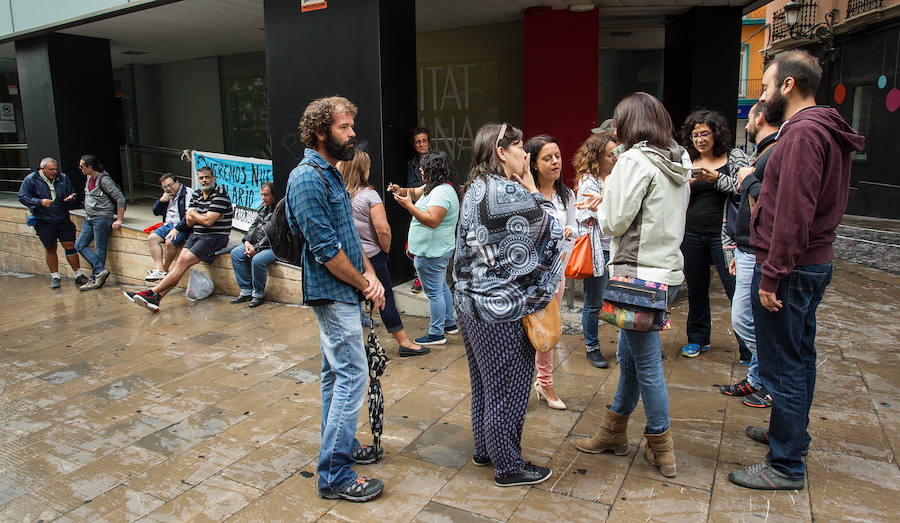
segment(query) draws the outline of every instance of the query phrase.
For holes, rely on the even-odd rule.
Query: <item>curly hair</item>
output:
[[[597,177],[603,171],[602,166],[606,159],[606,147],[608,143],[617,143],[615,137],[609,133],[604,132],[597,134],[593,134],[585,140],[576,152],[573,158],[572,164],[576,172],[576,177],[575,181],[576,187],[585,175]]]
[[[441,151],[434,151],[425,154],[420,162],[426,184],[423,195],[428,194],[436,187],[445,183],[449,183],[453,188],[459,199],[459,190],[456,184],[456,171],[453,163],[445,152]]]
[[[725,117],[721,112],[713,110],[703,109],[698,109],[691,112],[687,117],[681,130],[682,140],[682,144],[688,152],[692,161],[701,155],[694,145],[691,136],[694,128],[698,125],[707,125],[712,132],[713,144],[713,152],[714,156],[719,157],[726,155],[730,151],[732,140],[732,135]]]
[[[307,147],[314,149],[318,148],[319,142],[316,132],[327,134],[334,121],[336,111],[340,108],[348,112],[355,117],[358,111],[356,106],[346,98],[337,96],[315,99],[305,109],[298,126],[302,140]]]
[[[554,137],[547,135],[537,135],[527,140],[524,146],[525,152],[530,154],[530,163],[529,167],[536,185],[540,190],[540,174],[537,165],[540,153],[544,146],[550,143],[556,144],[559,148],[559,143]],[[568,191],[561,178],[561,176],[554,181],[553,186],[554,191],[559,195],[564,207],[568,207]]]

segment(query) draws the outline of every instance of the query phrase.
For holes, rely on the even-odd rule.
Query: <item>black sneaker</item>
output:
[[[151,289],[149,289],[133,294],[131,297],[133,302],[153,312],[157,312],[159,309],[159,304],[162,297],[158,294],[154,293]]]
[[[373,478],[366,478],[360,476],[352,484],[340,491],[328,492],[319,491],[320,497],[328,499],[343,499],[354,502],[364,502],[372,500],[382,492],[383,488],[383,484],[379,479]]]
[[[88,283],[89,279],[87,277],[80,273],[78,273],[75,278],[75,285],[76,287],[80,287],[85,284]]]
[[[514,486],[531,485],[542,483],[551,477],[552,473],[549,468],[538,466],[527,462],[521,472],[516,473],[495,475],[495,485],[502,487]]]
[[[382,447],[376,451],[374,446],[365,445],[358,448],[353,452],[351,457],[355,460],[356,464],[363,465],[368,465],[376,462],[382,457],[384,452]]]
[[[588,351],[586,357],[593,367],[605,369],[609,367],[608,363],[603,356],[599,349],[596,350]]]
[[[747,436],[755,441],[759,442],[766,445],[769,445],[768,431],[764,427],[756,426],[748,426],[746,430]],[[801,456],[807,456],[810,448],[807,446],[801,450]]]
[[[732,385],[719,385],[719,388],[722,393],[729,396],[741,396],[739,397],[747,396],[754,393],[759,390],[750,385],[747,379],[744,379],[739,382]]]
[[[757,408],[767,408],[772,406],[772,398],[762,386],[751,394],[744,397],[743,402],[746,406]]]
[[[477,466],[485,466],[493,464],[489,456],[484,456],[486,457],[473,456],[472,463]]]
[[[460,332],[458,327],[455,323],[454,325],[447,327],[444,328],[444,333],[447,334],[457,334]]]
[[[56,289],[60,288],[61,283],[60,282],[60,278],[56,277],[57,278],[52,278],[51,281],[50,288],[52,289]]]

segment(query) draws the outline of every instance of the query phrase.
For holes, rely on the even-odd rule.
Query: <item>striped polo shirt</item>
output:
[[[216,184],[212,192],[205,198],[202,190],[198,189],[194,191],[189,204],[189,208],[195,208],[199,213],[204,214],[207,212],[216,212],[221,213],[221,217],[214,222],[211,226],[205,226],[198,224],[193,225],[193,232],[198,235],[213,234],[230,234],[232,226],[232,220],[234,212],[232,203],[229,197],[222,187]]]

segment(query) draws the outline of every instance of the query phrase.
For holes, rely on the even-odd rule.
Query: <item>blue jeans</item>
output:
[[[230,255],[236,281],[240,290],[240,295],[251,295],[255,298],[264,298],[267,278],[267,266],[277,259],[274,253],[270,248],[258,252],[251,258],[245,255],[245,246],[241,244],[232,249]]]
[[[111,233],[111,225],[116,219],[112,217],[100,217],[102,218],[86,219],[83,221],[81,230],[75,244],[75,248],[85,259],[92,267],[93,275],[97,275],[105,269],[105,265],[108,241]],[[93,251],[89,246],[92,241],[95,243]]]
[[[584,280],[585,299],[581,318],[585,345],[588,352],[599,349],[598,329],[599,313],[602,307],[603,299],[603,293],[608,283],[609,277],[608,270],[604,270],[604,274],[601,276],[591,277]],[[609,260],[609,251],[603,251],[604,260]]]
[[[322,417],[321,426],[321,443],[318,465],[318,489],[320,493],[329,493],[347,488],[358,476],[350,467],[355,463],[351,454],[359,445],[355,433],[368,379],[368,365],[364,345],[358,303],[333,302],[326,305],[313,306],[313,310],[319,324],[320,348],[322,353],[321,390]]]
[[[766,459],[772,467],[796,480],[804,479],[805,465],[801,458],[801,450],[807,447],[811,440],[807,430],[816,379],[816,351],[815,347],[816,323],[815,312],[833,275],[833,261],[823,264],[797,266],[779,282],[775,295],[783,304],[778,312],[770,312],[761,305],[758,292],[761,276],[760,264],[755,265],[751,291],[761,380],[773,399],[768,436],[770,448]]]
[[[662,349],[659,333],[655,331],[643,332],[620,329],[617,350],[617,359],[620,369],[620,376],[615,396],[611,408],[613,412],[623,415],[629,415],[635,410],[639,398],[642,399],[646,418],[645,434],[659,434],[665,432],[670,427],[669,403],[661,356]],[[677,293],[679,286],[669,286],[669,303],[671,303]]]
[[[751,289],[753,274],[756,263],[755,254],[745,252],[735,247],[735,264],[736,268],[735,289],[732,301],[731,315],[734,332],[743,342],[751,354],[750,366],[747,375],[747,382],[756,389],[760,386],[759,370],[753,312],[751,300]]]
[[[453,255],[453,249],[440,257],[431,258],[419,256],[415,256],[414,265],[424,292],[429,299],[429,305],[430,321],[428,335],[444,336],[444,328],[456,325],[452,294],[446,281],[447,270],[449,262]]]

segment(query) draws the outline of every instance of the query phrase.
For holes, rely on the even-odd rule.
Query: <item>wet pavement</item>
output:
[[[68,279],[58,291],[49,290],[47,277],[0,276],[0,521],[305,521],[309,520],[522,521],[728,521],[895,520],[900,511],[900,473],[895,456],[900,444],[900,275],[841,261],[818,313],[818,383],[811,415],[807,489],[797,491],[765,492],[744,490],[727,482],[727,472],[763,460],[766,448],[746,438],[745,426],[766,423],[768,410],[745,407],[740,399],[722,396],[713,385],[741,380],[747,369],[738,364],[725,295],[713,286],[713,350],[695,359],[678,358],[687,304],[684,295],[675,301],[671,330],[662,334],[678,469],[677,478],[665,479],[638,452],[644,413],[639,405],[629,427],[629,456],[581,454],[573,441],[593,433],[617,386],[616,364],[606,371],[588,365],[579,336],[565,335],[556,351],[555,388],[569,409],[558,412],[530,397],[523,440],[525,458],[553,469],[552,479],[535,487],[495,488],[490,468],[471,464],[468,369],[459,334],[424,357],[398,358],[396,342],[380,327],[378,336],[392,358],[383,380],[386,402],[384,440],[386,455],[375,465],[355,467],[358,472],[382,478],[387,486],[380,498],[364,505],[318,498],[315,491],[315,469],[319,438],[318,329],[310,309],[269,302],[255,309],[232,305],[221,295],[191,304],[178,292],[165,299],[157,315],[130,304],[112,283],[97,291],[79,293]],[[606,358],[614,358],[616,329],[602,324],[600,332]],[[427,327],[425,318],[404,318],[410,335],[420,335]],[[363,443],[371,442],[364,408],[357,433]]]

